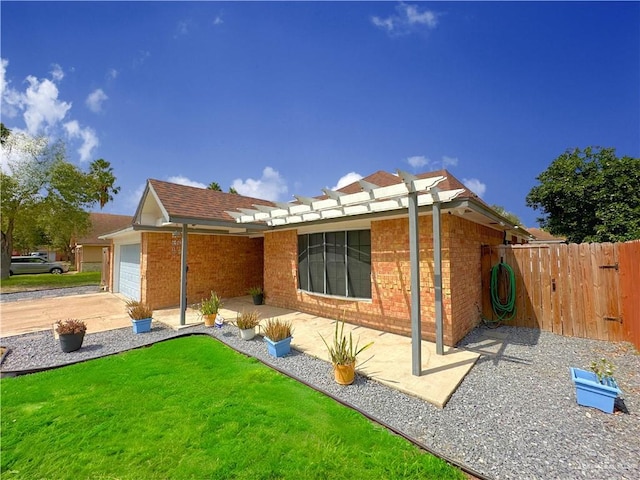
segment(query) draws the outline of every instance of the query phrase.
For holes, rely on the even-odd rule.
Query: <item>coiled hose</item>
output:
[[[516,284],[514,271],[508,264],[501,262],[492,267],[491,272],[491,279],[490,288],[492,309],[497,318],[487,321],[494,322],[499,322],[512,320],[515,316],[516,312]],[[500,284],[503,283],[504,301],[500,296]]]

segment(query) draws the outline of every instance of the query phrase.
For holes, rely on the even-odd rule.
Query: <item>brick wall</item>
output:
[[[189,234],[188,241],[187,263],[189,268],[187,279],[187,304],[196,303],[209,296],[212,289],[223,298],[247,295],[248,288],[263,284],[263,240],[231,236]],[[181,246],[179,238],[175,238],[169,233],[156,233],[144,232],[141,237],[141,300],[156,308],[176,306],[180,304],[180,278]]]
[[[503,241],[503,233],[469,221],[454,215],[443,215],[443,223],[448,224],[446,228],[451,259],[451,270],[449,278],[453,287],[451,293],[451,313],[454,320],[452,327],[452,340],[457,342],[479,323],[482,305],[481,245],[500,245]]]
[[[344,319],[348,322],[404,335],[411,335],[410,308],[411,304],[408,218],[375,221],[371,222],[372,260],[372,297],[370,301],[352,300],[305,293],[297,290],[297,231],[269,232],[265,234],[264,253],[266,304],[294,309],[325,317]],[[442,218],[441,241],[444,343],[454,346],[479,320],[476,304],[481,305],[481,284],[480,253],[482,244],[499,244],[502,240],[501,233],[453,215],[443,214]],[[419,219],[419,239],[422,333],[424,339],[435,341],[435,312],[433,274],[433,256],[432,217],[422,215]]]

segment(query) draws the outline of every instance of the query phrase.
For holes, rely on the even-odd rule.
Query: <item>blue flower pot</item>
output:
[[[264,337],[264,340],[267,345],[268,351],[269,354],[275,357],[282,357],[290,353],[291,349],[291,343],[292,337],[285,338],[285,339],[278,342],[274,342],[270,339],[268,337]]]
[[[140,319],[138,320],[132,319],[133,331],[136,335],[137,334],[148,332],[151,330],[151,326],[152,318],[148,318],[146,319]]]
[[[604,383],[600,383],[595,373],[571,367],[571,376],[576,388],[576,398],[579,405],[596,408],[606,413],[613,413],[615,400],[618,395],[622,393],[614,379],[610,377],[603,379]]]

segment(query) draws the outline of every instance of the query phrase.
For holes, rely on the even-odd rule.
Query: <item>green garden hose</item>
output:
[[[492,309],[497,318],[489,321],[495,322],[499,322],[512,320],[515,316],[516,312],[516,284],[514,271],[508,264],[501,262],[492,267],[491,272],[491,279],[490,288]],[[500,283],[503,282],[504,300],[500,297]]]

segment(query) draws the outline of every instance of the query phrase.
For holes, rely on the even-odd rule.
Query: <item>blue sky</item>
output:
[[[295,194],[311,196],[377,170],[423,172],[445,167],[490,204],[499,204],[520,217],[526,226],[534,226],[537,213],[525,206],[525,198],[540,173],[567,148],[595,145],[616,148],[618,155],[640,156],[640,2],[584,2],[103,2],[1,2],[2,120],[9,128],[65,139],[70,161],[85,166],[97,157],[110,161],[122,190],[104,212],[133,214],[147,177],[203,186],[215,180],[226,190],[232,185],[243,194],[285,202]]]

